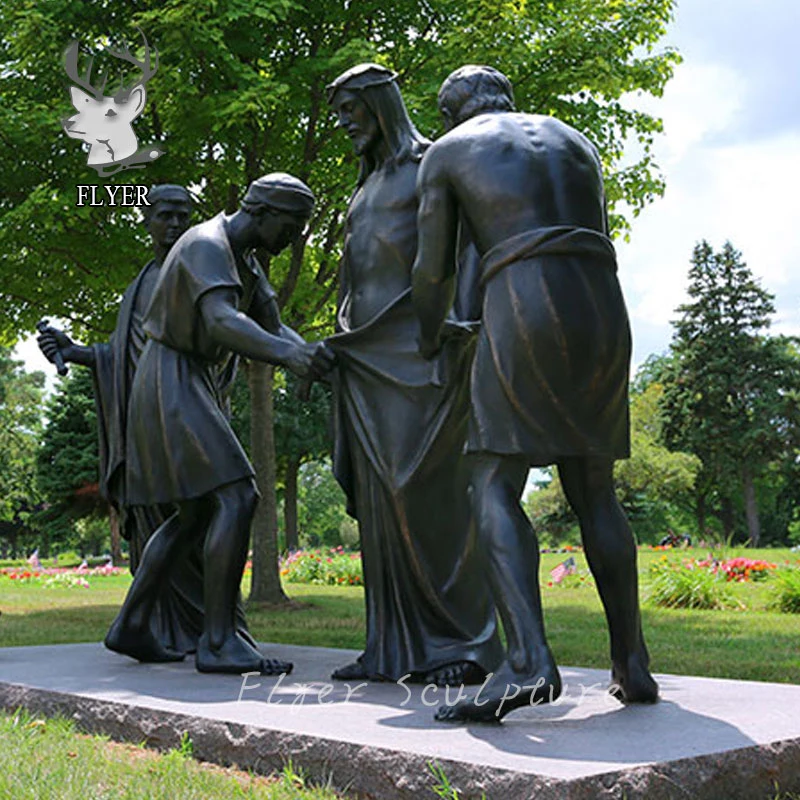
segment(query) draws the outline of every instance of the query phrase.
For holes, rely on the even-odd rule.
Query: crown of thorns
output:
[[[372,63],[366,63],[355,66],[347,71],[326,86],[328,102],[331,103],[336,92],[340,89],[354,90],[358,91],[368,87],[383,85],[396,81],[397,73],[385,67]]]

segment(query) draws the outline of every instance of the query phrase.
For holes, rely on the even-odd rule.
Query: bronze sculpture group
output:
[[[462,67],[445,80],[438,97],[447,132],[433,144],[420,135],[409,118],[393,72],[371,63],[347,71],[329,85],[328,101],[360,160],[359,178],[347,209],[336,332],[324,342],[308,343],[281,322],[273,292],[252,252],[259,245],[276,254],[300,236],[315,202],[309,186],[280,172],[252,182],[238,211],[189,228],[190,198],[180,186],[153,187],[145,217],[156,254],[124,296],[116,330],[109,345],[83,348],[52,327],[39,334],[44,354],[91,366],[96,377],[104,490],[123,518],[130,541],[134,581],[106,640],[107,647],[146,662],[178,660],[193,651],[199,671],[282,673],[292,665],[263,657],[247,630],[238,594],[257,497],[252,468],[226,419],[224,399],[239,355],[284,366],[305,378],[330,380],[334,391],[334,470],[359,526],[365,583],[366,647],[357,661],[333,672],[336,680],[410,680],[447,686],[483,682],[480,703],[474,697],[439,710],[438,719],[495,721],[518,706],[557,698],[562,684],[544,632],[538,576],[538,541],[519,503],[530,466],[556,465],[569,503],[578,515],[585,551],[604,606],[610,632],[613,691],[622,702],[654,702],[658,695],[641,629],[634,538],[612,488],[613,460],[629,455],[627,382],[631,335],[608,232],[601,167],[596,150],[579,132],[553,118],[516,112],[510,82],[492,67]],[[502,619],[508,646],[501,646],[495,608]]]

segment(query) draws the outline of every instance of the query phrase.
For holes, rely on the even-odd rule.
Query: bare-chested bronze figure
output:
[[[612,477],[613,460],[629,455],[628,378],[631,342],[627,315],[617,276],[615,252],[608,235],[601,165],[596,150],[582,134],[553,118],[515,112],[511,85],[504,75],[489,67],[462,67],[443,82],[438,101],[449,132],[430,147],[419,170],[419,248],[414,268],[413,301],[422,325],[421,351],[430,358],[441,348],[443,323],[454,296],[459,219],[481,257],[479,290],[482,294],[482,325],[471,373],[471,407],[468,447],[472,460],[472,499],[489,576],[508,639],[506,660],[477,697],[439,710],[438,719],[491,721],[527,703],[555,699],[562,689],[559,675],[545,637],[538,579],[539,556],[537,539],[519,503],[529,467],[556,464],[567,498],[579,518],[585,551],[603,602],[610,631],[613,691],[624,702],[654,702],[659,691],[650,673],[639,613],[635,544],[629,525],[615,495]]]
[[[329,99],[360,160],[360,175],[347,213],[338,322],[340,333],[327,341],[339,359],[334,375],[337,430],[334,469],[348,496],[349,509],[359,522],[364,570],[367,617],[366,648],[358,661],[334,672],[335,679],[409,679],[448,685],[481,679],[501,658],[494,611],[478,557],[467,495],[468,479],[462,454],[468,409],[466,378],[470,351],[468,337],[454,338],[434,362],[425,360],[417,351],[419,327],[410,302],[411,270],[417,247],[417,201],[415,189],[419,163],[429,143],[416,130],[408,116],[392,71],[369,63],[347,71],[329,87]]]

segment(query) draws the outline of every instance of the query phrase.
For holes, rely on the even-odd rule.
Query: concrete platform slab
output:
[[[435,798],[430,763],[438,763],[464,799],[485,795],[488,800],[631,798],[716,798],[752,800],[774,797],[776,781],[782,790],[800,791],[800,686],[658,675],[663,700],[654,706],[623,707],[606,693],[607,671],[562,667],[565,695],[554,704],[518,710],[499,725],[450,726],[432,721],[436,706],[455,699],[458,691],[390,684],[332,683],[328,677],[332,669],[354,659],[353,651],[265,644],[264,653],[295,662],[294,674],[280,678],[203,675],[196,672],[191,659],[179,664],[143,665],[105,650],[101,643],[0,649],[0,705],[7,709],[23,706],[38,713],[70,715],[85,729],[160,747],[177,747],[184,732],[190,735],[197,758],[267,772],[280,768],[290,759],[313,777],[373,798]]]

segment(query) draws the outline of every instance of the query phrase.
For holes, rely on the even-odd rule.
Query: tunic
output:
[[[115,329],[108,343],[93,346],[95,358],[94,381],[97,410],[101,492],[119,513],[122,536],[129,541],[131,573],[135,574],[143,551],[153,532],[175,512],[172,504],[152,505],[129,505],[125,493],[125,437],[129,396],[137,366],[146,342],[144,330],[144,315],[150,303],[159,272],[155,262],[151,261],[144,268],[123,295]],[[180,652],[190,652],[196,649],[197,640],[203,629],[203,564],[202,541],[172,566],[169,579],[162,588],[155,602],[148,623],[154,636],[167,647]],[[238,628],[245,634],[247,629],[240,603],[237,609]]]
[[[570,456],[593,456],[617,459],[629,456],[628,377],[632,341],[626,309],[616,274],[616,259],[610,239],[597,231],[563,225],[513,236],[484,255],[480,268],[484,292],[481,330],[472,369],[468,451],[526,456],[531,466],[544,466]]]
[[[235,289],[239,310],[246,312],[256,303],[264,302],[273,296],[262,272],[253,258],[240,274],[220,215],[187,231],[172,248],[162,268],[144,326],[149,340],[140,359],[133,386],[129,413],[127,486],[128,502],[143,504],[178,502],[200,497],[221,486],[254,475],[254,470],[227,420],[226,388],[230,381],[230,351],[216,344],[207,334],[198,303],[207,292],[223,288]]]

